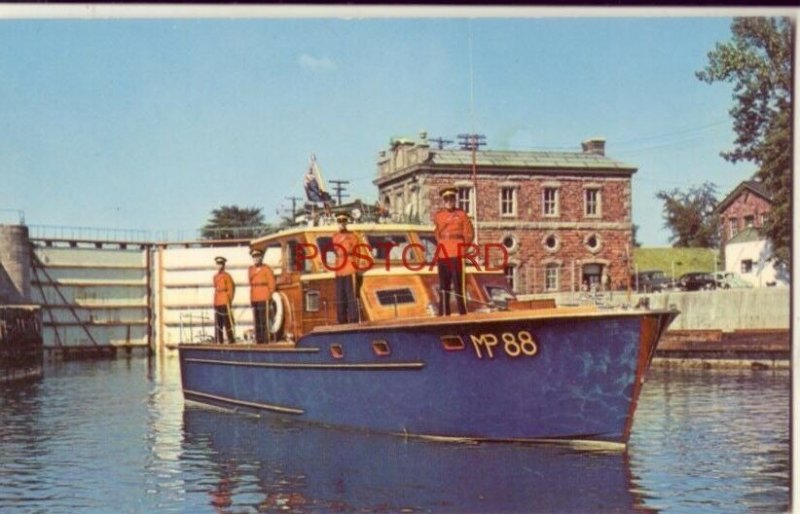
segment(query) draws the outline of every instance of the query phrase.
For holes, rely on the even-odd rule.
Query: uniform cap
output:
[[[250,251],[250,255],[254,257],[261,256],[263,256],[263,251],[262,251],[258,249],[253,249]]]
[[[351,218],[350,217],[347,213],[337,213],[335,217],[337,222],[342,223],[346,223],[350,222]]]
[[[227,260],[226,258],[221,256],[218,256],[214,259],[217,264],[225,264]]]
[[[440,195],[443,199],[449,196],[456,196],[457,194],[457,189],[454,187],[447,187],[440,190]]]

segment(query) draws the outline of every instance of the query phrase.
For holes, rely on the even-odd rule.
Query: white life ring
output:
[[[284,319],[284,308],[281,296],[277,291],[272,293],[270,298],[270,302],[274,302],[275,306],[275,312],[274,316],[270,321],[270,333],[274,335],[280,332]],[[271,309],[269,311],[271,314]]]

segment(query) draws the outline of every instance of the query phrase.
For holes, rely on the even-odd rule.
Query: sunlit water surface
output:
[[[294,512],[565,512],[660,512],[713,513],[786,512],[789,508],[789,433],[790,376],[788,371],[651,370],[641,396],[628,452],[577,451],[555,446],[438,443],[319,427],[280,417],[259,418],[184,406],[176,358],[161,361],[141,359],[59,364],[47,368],[44,379],[0,387],[0,512],[9,513]]]

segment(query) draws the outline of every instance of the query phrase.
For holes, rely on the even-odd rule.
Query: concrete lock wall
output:
[[[672,305],[681,312],[670,325],[669,330],[703,330],[710,329],[726,331],[745,329],[788,329],[790,325],[790,288],[751,288],[749,289],[720,289],[709,291],[685,292],[669,292],[645,294],[631,294],[629,302],[626,291],[605,292],[600,296],[602,303],[613,305],[636,305],[643,296],[649,299],[650,308],[667,308]],[[555,295],[525,295],[520,298],[555,298],[558,305],[594,302],[588,295],[577,293],[563,293]]]
[[[43,337],[45,348],[105,345],[128,346],[148,346],[149,277],[147,249],[52,247],[38,245],[34,250],[35,264],[31,272],[32,301],[42,305]]]
[[[167,345],[182,342],[202,342],[212,341],[214,337],[213,278],[217,271],[215,256],[221,256],[227,259],[226,270],[231,276],[237,288],[232,306],[236,338],[242,340],[253,330],[252,310],[250,304],[248,269],[252,262],[247,245],[226,247],[158,248],[154,260],[156,281],[155,302],[156,331],[159,349],[163,349]],[[269,249],[263,261],[272,267],[276,277],[280,275],[280,255],[278,249]]]
[[[0,303],[19,304],[29,303],[31,299],[30,294],[30,243],[28,237],[28,227],[23,225],[0,225]]]

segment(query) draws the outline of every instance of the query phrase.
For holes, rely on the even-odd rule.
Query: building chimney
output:
[[[587,153],[601,155],[605,155],[605,139],[601,138],[593,138],[582,142],[582,149],[584,153]]]

